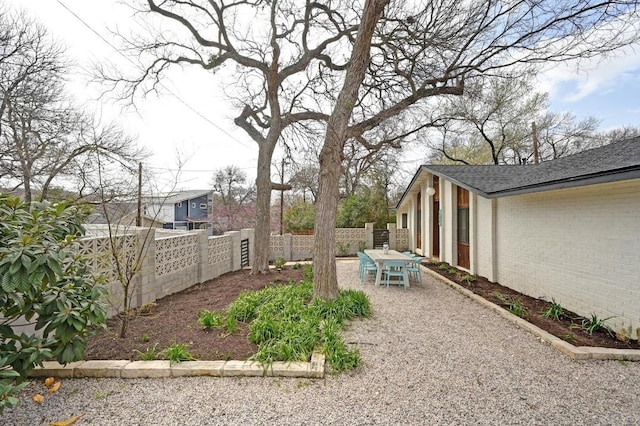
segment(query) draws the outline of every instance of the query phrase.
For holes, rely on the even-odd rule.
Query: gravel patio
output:
[[[247,378],[95,379],[64,380],[60,390],[37,406],[29,397],[44,390],[40,381],[29,386],[16,409],[6,410],[0,421],[4,425],[39,425],[83,414],[77,425],[244,425],[273,424],[338,425],[398,424],[407,425],[430,424],[552,424],[556,425],[593,424],[640,425],[640,363],[609,361],[573,361],[537,338],[424,273],[425,287],[376,289],[370,282],[364,286],[359,282],[357,260],[339,260],[337,264],[340,287],[365,289],[372,302],[374,317],[352,323],[345,334],[346,341],[358,347],[365,362],[365,367],[351,373],[323,379]]]

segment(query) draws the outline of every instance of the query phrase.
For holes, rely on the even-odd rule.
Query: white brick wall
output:
[[[640,327],[640,179],[615,183],[603,184],[497,199],[497,282],[534,297],[554,298],[564,307],[584,316],[595,313],[601,318],[615,316],[607,323],[615,328],[626,326]],[[484,253],[479,253],[479,270],[486,271],[488,260]],[[486,232],[480,232],[479,238],[487,238]]]
[[[492,233],[493,235],[492,206],[492,200],[474,195],[476,199],[476,226],[477,234],[470,237],[475,238],[475,245],[471,246],[476,248],[476,262],[477,270],[472,272],[496,282],[497,278],[494,275],[494,270],[492,266],[493,258],[493,250],[492,246],[493,242]]]

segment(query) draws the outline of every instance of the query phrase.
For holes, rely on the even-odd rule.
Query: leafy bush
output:
[[[243,292],[230,306],[227,312],[227,322],[250,322],[249,340],[260,348],[252,359],[266,363],[277,361],[307,361],[314,349],[322,348],[332,368],[336,371],[341,371],[358,366],[360,361],[357,351],[348,350],[339,333],[344,320],[368,316],[371,311],[369,299],[362,291],[342,290],[335,301],[326,301],[313,298],[313,286],[311,281],[303,281],[298,284],[291,282],[287,285],[273,286],[259,291]]]
[[[100,300],[105,293],[104,288],[93,278],[86,259],[78,253],[76,239],[85,233],[81,224],[87,212],[65,204],[33,203],[30,208],[17,198],[0,195],[0,323],[0,409],[13,406],[17,401],[11,395],[21,388],[21,384],[36,365],[42,365],[42,360],[53,359],[64,364],[83,358],[86,341],[93,325],[104,324],[105,310]],[[28,334],[18,330],[15,324],[22,318],[34,326],[36,332]],[[10,366],[14,372],[7,371]]]
[[[279,257],[275,260],[274,265],[277,270],[281,270],[285,268],[286,263],[286,259],[282,258],[284,257]]]
[[[172,363],[186,361],[192,361],[197,359],[188,351],[186,343],[173,343],[162,351],[161,354]]]
[[[590,318],[584,319],[582,322],[581,328],[590,334],[603,329],[608,331],[608,327],[605,325],[605,321],[614,317],[610,317],[601,319],[594,313],[592,313]]]
[[[561,305],[554,300],[556,299],[552,299],[552,303],[550,307],[545,311],[541,315],[546,318],[551,318],[558,321],[563,314],[563,309]]]
[[[198,313],[198,322],[203,328],[208,330],[214,328],[222,328],[223,324],[223,316],[220,312],[216,311],[203,310]]]
[[[154,360],[158,357],[159,353],[157,351],[157,347],[158,343],[155,343],[153,347],[152,348],[148,348],[147,350],[143,352],[136,349],[134,349],[134,351],[138,356],[139,359],[145,361],[149,361]]]

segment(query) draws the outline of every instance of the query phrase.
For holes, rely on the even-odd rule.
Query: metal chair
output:
[[[421,287],[423,285],[422,280],[420,265],[424,258],[420,256],[413,256],[414,261],[407,265],[407,271],[410,279],[414,279],[419,282]]]
[[[377,265],[373,262],[369,256],[362,252],[357,253],[360,261],[359,266],[359,276],[362,282],[366,283],[369,274],[374,274],[374,277],[377,273]]]
[[[409,287],[408,280],[405,279],[405,273],[404,268],[407,268],[407,263],[403,261],[385,261],[383,265],[382,275],[386,288],[388,288],[390,283],[398,284],[399,285],[403,285],[405,290]],[[398,278],[394,280],[391,278]]]

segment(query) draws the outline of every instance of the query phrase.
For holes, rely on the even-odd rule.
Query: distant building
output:
[[[163,197],[155,197],[146,199],[144,203],[145,207],[145,214],[154,217],[163,224],[163,229],[181,229],[185,230],[202,229],[207,229],[211,212],[213,200],[213,190],[189,190],[183,191],[175,192]]]

